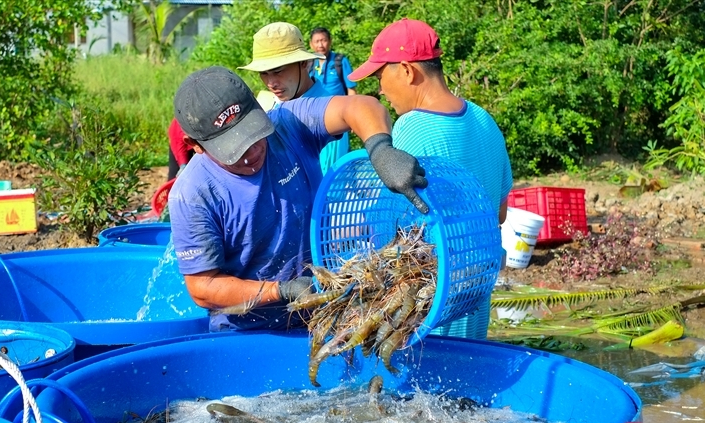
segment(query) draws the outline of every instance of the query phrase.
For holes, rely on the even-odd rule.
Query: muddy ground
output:
[[[507,269],[500,272],[503,279],[514,283],[572,291],[592,290],[610,287],[640,287],[668,283],[699,285],[703,283],[702,275],[705,271],[705,252],[698,242],[686,242],[705,238],[705,181],[702,177],[682,178],[658,175],[667,187],[655,192],[647,191],[635,198],[626,198],[620,195],[621,185],[614,182],[619,169],[629,169],[628,164],[605,161],[588,174],[573,176],[559,174],[515,182],[515,188],[535,186],[581,187],[585,189],[586,210],[589,223],[596,225],[603,224],[610,213],[619,213],[637,224],[644,235],[655,241],[645,246],[634,246],[645,250],[646,258],[654,263],[653,269],[649,272],[633,271],[589,281],[567,279],[561,274],[557,256],[563,248],[571,248],[570,244],[560,246],[547,244],[536,249],[527,269]],[[57,218],[50,211],[38,210],[38,233],[17,235],[0,235],[0,253],[56,248],[83,247],[94,245],[63,230]],[[14,189],[36,187],[42,170],[29,164],[12,164],[0,160],[0,180],[11,180]],[[142,170],[140,175],[144,185],[142,194],[135,198],[134,207],[149,205],[152,195],[166,180],[167,169],[163,167]],[[696,307],[685,313],[690,333],[705,339],[705,315]],[[680,300],[686,295],[693,297],[703,292],[681,294]]]
[[[43,249],[85,247],[97,244],[97,239],[92,243],[78,237],[62,229],[59,216],[49,210],[41,210],[38,205],[38,229],[36,233],[16,235],[0,235],[0,253],[27,251]],[[36,166],[26,163],[14,164],[4,161],[0,161],[0,180],[10,180],[13,189],[32,188],[38,188],[40,181],[40,177],[43,172]],[[168,167],[155,167],[140,171],[140,178],[143,185],[140,194],[135,197],[131,208],[125,212],[137,210],[139,206],[148,206],[154,193],[160,185],[166,182]]]

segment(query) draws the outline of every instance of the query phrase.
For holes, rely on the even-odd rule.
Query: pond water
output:
[[[643,419],[644,423],[667,423],[705,421],[705,377],[703,373],[705,364],[696,352],[705,344],[705,340],[690,338],[665,345],[654,346],[647,349],[630,349],[618,351],[602,351],[603,347],[614,345],[611,341],[597,339],[581,338],[571,340],[584,344],[586,348],[580,351],[572,350],[563,351],[558,354],[582,361],[613,374],[632,386],[640,397],[644,405]],[[652,369],[643,368],[654,365]],[[661,362],[665,365],[655,366]]]

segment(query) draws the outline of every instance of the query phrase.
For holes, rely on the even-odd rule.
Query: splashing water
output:
[[[185,294],[185,289],[174,292],[175,285],[170,282],[166,284],[161,284],[158,282],[170,281],[175,278],[183,279],[179,272],[173,242],[170,240],[158,264],[153,270],[152,275],[147,283],[146,293],[144,297],[144,304],[137,313],[136,321],[148,321],[154,318],[159,318],[158,314],[152,315],[152,306],[159,302],[159,310],[164,310],[162,302],[167,306],[166,309],[172,310],[177,316],[182,316],[190,310],[180,310],[175,304],[175,300],[180,296]],[[163,292],[160,286],[166,286],[168,292]]]
[[[218,401],[181,401],[171,404],[169,415],[171,423],[208,423],[213,421],[206,408],[210,403],[224,403],[250,414],[253,419],[244,421],[291,423],[297,422],[320,423],[335,421],[340,422],[382,422],[387,423],[430,422],[447,423],[498,422],[509,423],[546,422],[546,420],[532,414],[517,412],[508,409],[482,408],[471,408],[467,406],[468,398],[453,398],[443,395],[434,395],[418,391],[408,397],[403,398],[393,395],[380,394],[378,398],[367,392],[365,388],[343,386],[324,392],[312,390],[292,391],[276,391],[263,394],[257,397],[230,396]]]

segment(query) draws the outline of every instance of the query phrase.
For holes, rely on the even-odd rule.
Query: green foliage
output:
[[[168,145],[167,129],[173,116],[173,97],[179,85],[193,68],[171,59],[162,64],[154,65],[142,55],[122,53],[102,56],[90,56],[77,62],[75,76],[84,91],[85,100],[79,98],[78,103],[99,103],[119,120],[123,132],[137,134],[133,147],[143,150],[147,156],[147,166],[162,166],[167,164]]]
[[[705,90],[703,86],[705,82],[705,49],[700,50],[691,56],[686,55],[679,48],[668,52],[667,56],[668,62],[667,70],[673,78],[673,94],[681,98],[670,108],[671,114],[662,125],[666,129],[668,134],[680,142],[678,146],[671,148],[664,147],[658,148],[656,142],[649,142],[645,148],[650,154],[647,169],[670,164],[680,171],[687,171],[700,174],[705,174]]]
[[[90,3],[82,0],[4,0],[0,9],[0,156],[7,159],[25,159],[24,145],[43,135],[39,129],[42,121],[52,113],[54,106],[52,97],[70,97],[77,89],[70,79],[74,54],[68,43],[68,35],[74,33],[74,25],[81,31],[87,30],[86,19],[94,16]]]
[[[302,0],[274,3],[267,0],[252,0],[247,2],[236,2],[225,9],[226,15],[208,43],[197,48],[194,57],[200,64],[218,64],[234,69],[250,61],[252,35],[262,26],[275,21],[286,21],[298,26],[306,39],[313,26],[327,26],[332,34],[334,50],[345,53],[355,67],[367,59],[372,42],[383,26],[404,16],[424,20],[438,31],[444,51],[443,64],[451,87],[457,94],[486,108],[494,117],[505,136],[515,175],[536,174],[555,169],[579,170],[584,157],[605,153],[617,153],[639,159],[648,140],[666,140],[678,133],[665,131],[660,125],[669,115],[669,106],[679,98],[673,95],[668,73],[666,52],[681,44],[691,49],[705,47],[705,14],[698,2],[691,0],[637,0],[629,2],[606,1],[599,3],[570,0],[507,1],[461,0],[451,2],[439,0]],[[377,95],[377,82],[369,78],[358,85],[358,93]],[[264,88],[255,73],[240,72],[254,90]]]
[[[65,227],[90,242],[98,232],[116,221],[120,221],[119,212],[124,211],[130,204],[130,198],[139,192],[140,182],[136,172],[145,166],[145,154],[139,149],[133,148],[137,136],[121,129],[119,120],[108,111],[90,107],[79,107],[74,104],[65,104],[57,117],[55,131],[56,137],[44,143],[35,143],[29,151],[32,159],[49,173],[43,179],[38,202],[43,209],[63,212],[66,216]]]
[[[162,63],[167,59],[173,55],[174,51],[173,47],[175,34],[190,20],[198,14],[199,8],[194,9],[185,16],[175,25],[167,29],[167,24],[173,15],[174,7],[168,0],[150,0],[148,1],[140,1],[133,7],[136,30],[137,44],[145,47],[145,53],[148,59],[154,64]]]
[[[702,44],[702,36],[684,23],[699,12],[690,1],[685,1],[636,1],[618,6],[617,2],[587,3],[574,1],[516,2],[512,16],[498,17],[493,11],[480,16],[475,46],[467,61],[449,78],[460,94],[486,107],[495,118],[505,134],[512,163],[517,174],[537,173],[558,168],[575,171],[584,157],[609,152],[636,158],[648,139],[662,139],[666,136],[658,124],[664,120],[670,99],[669,86],[664,68],[666,49],[684,35]]]

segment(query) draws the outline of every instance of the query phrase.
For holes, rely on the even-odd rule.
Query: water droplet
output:
[[[245,165],[249,164],[248,160],[246,159],[244,159],[244,164],[247,164]]]

